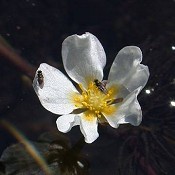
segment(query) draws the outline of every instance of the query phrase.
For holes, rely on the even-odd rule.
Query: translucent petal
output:
[[[90,33],[85,33],[85,34],[78,36],[80,35],[72,35],[65,39],[62,45],[62,54],[63,62],[65,69],[67,73],[74,81],[78,83],[82,83],[85,87],[87,85],[87,81],[93,80],[96,79],[102,80],[103,76],[103,69],[106,63],[106,56],[103,48],[101,44],[97,38],[93,35]]]
[[[80,129],[85,138],[85,142],[87,143],[91,143],[95,141],[99,136],[97,129],[98,129],[98,125],[97,118],[95,117],[91,120],[86,120],[84,116],[83,115],[85,114],[81,114],[80,127]]]
[[[58,130],[64,133],[66,133],[71,130],[72,127],[76,125],[79,125],[79,117],[77,115],[73,114],[69,114],[67,115],[63,115],[58,118],[56,122]]]
[[[141,87],[140,90],[144,87],[148,80],[149,74],[149,72],[148,67],[141,64],[140,63],[142,60],[142,54],[141,49],[135,46],[127,46],[120,50],[113,63],[111,67],[110,72],[108,77],[108,81],[111,83],[115,83],[124,85],[127,89],[131,92],[138,88],[139,87]]]
[[[73,92],[77,92],[77,91],[69,79],[57,69],[45,63],[42,63],[38,69],[36,73],[35,77],[33,81],[33,86],[35,91],[38,96],[40,101],[43,106],[44,107],[51,112],[57,114],[69,114],[75,108],[73,103],[71,101],[71,95]],[[38,71],[42,71],[43,81],[44,82],[40,84],[38,81]]]
[[[133,124],[131,125],[137,126],[141,123],[142,117],[142,113],[141,108],[138,102],[137,97],[138,94],[140,90],[140,88],[137,89],[131,93],[126,97],[121,105],[122,106],[119,106],[117,111],[116,112],[116,113],[111,116],[107,116],[105,113],[104,115],[109,124],[113,127],[116,128],[120,125],[118,124],[128,123]]]

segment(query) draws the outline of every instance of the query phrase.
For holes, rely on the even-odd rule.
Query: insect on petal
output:
[[[37,94],[40,101],[43,106],[44,107],[51,112],[57,114],[67,114],[73,111],[75,108],[74,104],[71,102],[70,95],[73,92],[77,92],[77,91],[69,79],[62,73],[57,69],[45,63],[42,63],[38,69],[37,71],[33,82],[33,86],[36,93]],[[42,84],[38,78],[38,72],[42,73]]]

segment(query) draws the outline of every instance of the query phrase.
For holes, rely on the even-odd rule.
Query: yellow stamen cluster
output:
[[[81,89],[82,93],[80,94],[74,94],[73,97],[73,101],[76,107],[77,108],[82,109],[86,109],[85,113],[84,113],[87,120],[90,120],[96,117],[99,119],[102,117],[102,114],[106,115],[104,114],[110,115],[114,113],[116,111],[116,107],[113,105],[111,105],[115,98],[118,91],[118,88],[114,87],[110,87],[107,91],[107,93],[102,92],[96,85],[93,81],[91,81],[88,86],[87,90],[85,90],[80,84],[79,86]]]

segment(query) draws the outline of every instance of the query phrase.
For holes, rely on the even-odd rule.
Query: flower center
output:
[[[85,90],[80,83],[79,86],[82,92],[81,94],[75,94],[73,97],[73,101],[76,107],[77,108],[86,110],[85,114],[87,119],[91,119],[93,117],[98,117],[99,120],[101,118],[103,114],[106,115],[110,115],[117,111],[117,107],[114,105],[112,105],[116,98],[116,96],[118,92],[118,87],[114,86],[113,86],[108,89],[106,89],[104,85],[100,82],[91,81],[89,84],[87,89]]]

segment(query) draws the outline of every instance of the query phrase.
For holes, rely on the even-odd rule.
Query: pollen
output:
[[[110,87],[107,91],[106,93],[102,92],[96,85],[93,81],[91,81],[88,86],[85,90],[81,84],[79,86],[81,90],[81,94],[74,94],[73,97],[73,103],[74,103],[76,108],[81,109],[85,109],[86,112],[84,114],[87,120],[91,120],[95,117],[96,117],[100,120],[103,115],[104,114],[111,115],[116,112],[117,108],[116,105],[112,105],[114,101],[116,98],[119,88],[115,86]]]

